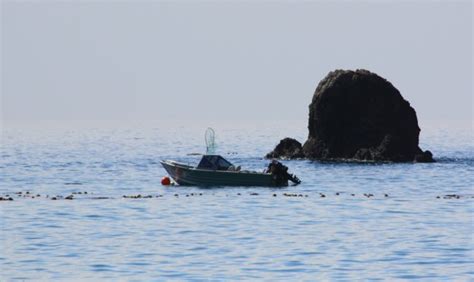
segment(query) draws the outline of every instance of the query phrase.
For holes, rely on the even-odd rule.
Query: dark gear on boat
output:
[[[268,165],[267,172],[271,173],[275,182],[276,185],[286,185],[288,181],[289,180],[296,184],[300,184],[301,182],[299,178],[292,174],[288,174],[288,167],[287,167],[278,161],[276,160],[272,160],[272,162]]]

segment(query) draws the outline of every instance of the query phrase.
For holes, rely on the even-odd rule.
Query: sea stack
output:
[[[309,106],[309,116],[308,125],[309,133],[308,138],[302,147],[304,158],[322,160],[388,161],[393,162],[433,162],[432,153],[428,151],[423,152],[419,147],[419,135],[420,131],[415,110],[410,105],[401,95],[399,91],[387,80],[369,71],[360,69],[355,71],[349,70],[336,70],[329,73],[318,85]],[[292,157],[291,153],[289,156],[284,155],[280,157]],[[295,147],[292,151],[299,151]]]

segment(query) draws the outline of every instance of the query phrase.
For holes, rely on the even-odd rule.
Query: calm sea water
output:
[[[194,187],[162,187],[159,180],[166,174],[158,161],[162,159],[174,159],[192,163],[197,162],[199,157],[186,154],[204,151],[203,127],[170,126],[153,128],[53,130],[31,130],[9,129],[3,131],[0,164],[0,195],[13,197],[14,201],[0,201],[1,224],[0,245],[0,280],[238,280],[359,280],[364,279],[401,280],[413,278],[428,280],[472,280],[474,276],[474,190],[474,152],[472,131],[455,131],[437,128],[421,133],[422,148],[432,150],[438,162],[433,164],[378,164],[326,163],[306,161],[287,161],[283,162],[303,181],[301,185],[277,189],[252,187],[202,189]],[[307,135],[304,126],[240,126],[216,125],[218,152],[236,164],[248,169],[262,170],[269,161],[261,159],[282,137],[291,136],[303,141]],[[55,196],[67,197],[74,193],[74,200],[50,200]],[[153,198],[130,199],[122,197],[139,195]],[[301,197],[288,197],[283,194],[301,194]],[[461,196],[444,198],[448,193]]]

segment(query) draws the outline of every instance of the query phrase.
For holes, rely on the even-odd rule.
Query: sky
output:
[[[245,121],[259,122],[285,120],[300,120],[305,123],[308,116],[308,107],[317,84],[329,72],[335,69],[367,69],[389,80],[414,107],[421,125],[445,121],[473,124],[473,5],[471,1],[277,1],[67,1],[15,1],[1,0],[1,117],[3,125],[48,121],[71,122],[102,122],[200,120]]]

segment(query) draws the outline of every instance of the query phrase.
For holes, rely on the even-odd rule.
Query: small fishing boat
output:
[[[241,170],[240,166],[235,166],[230,162],[221,156],[214,153],[215,147],[215,134],[213,128],[208,128],[205,134],[205,138],[207,149],[207,153],[203,155],[198,165],[194,166],[170,160],[165,160],[161,161],[162,165],[173,180],[180,185],[205,186],[287,186],[289,180],[298,185],[301,181],[295,176],[288,173],[288,168],[276,160],[272,161],[264,172]]]
[[[161,161],[161,163],[172,179],[179,185],[206,186],[287,186],[289,180],[298,185],[301,181],[297,177],[287,172],[288,168],[276,160],[272,161],[264,172],[249,171],[245,170],[240,170],[240,167],[236,167],[231,163],[219,155],[203,155],[201,160],[196,167],[174,161],[168,160]]]

